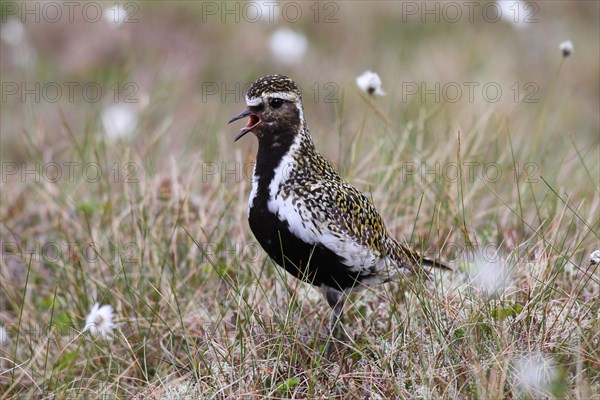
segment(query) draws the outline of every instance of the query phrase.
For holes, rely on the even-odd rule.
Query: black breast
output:
[[[258,178],[256,194],[249,211],[249,222],[251,229],[259,243],[271,258],[280,266],[297,278],[317,286],[324,284],[331,287],[342,289],[354,287],[360,280],[366,278],[355,272],[350,272],[348,267],[341,262],[342,258],[321,244],[310,244],[295,236],[290,230],[287,221],[283,220],[268,210],[267,204],[270,198],[269,185],[275,177],[275,171],[290,149],[295,137],[287,134],[283,132],[270,132],[259,138],[259,147],[257,157],[257,162],[254,173]],[[274,146],[275,141],[278,145]]]
[[[260,185],[249,214],[249,223],[252,231],[259,243],[271,258],[293,276],[316,286],[323,284],[340,289],[352,288],[364,277],[355,272],[351,273],[348,267],[341,262],[342,258],[321,244],[310,244],[295,236],[290,230],[287,221],[282,220],[267,209],[267,196],[261,196]]]

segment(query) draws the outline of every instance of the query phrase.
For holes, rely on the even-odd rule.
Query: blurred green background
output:
[[[600,161],[600,1],[500,2],[213,2],[191,1],[187,2],[101,2],[81,3],[39,2],[2,2],[2,66],[1,151],[4,189],[1,200],[9,209],[26,187],[40,180],[50,182],[60,173],[59,185],[67,199],[95,198],[83,173],[108,175],[135,173],[152,181],[173,173],[174,164],[192,182],[191,193],[197,193],[214,162],[220,166],[212,177],[225,173],[227,164],[253,161],[257,141],[250,137],[234,144],[233,139],[241,125],[225,123],[244,106],[244,91],[249,83],[266,74],[283,73],[297,81],[303,89],[307,119],[320,151],[362,190],[384,195],[382,202],[393,199],[393,208],[384,215],[415,215],[419,196],[450,205],[444,211],[456,222],[461,193],[454,193],[456,180],[448,179],[442,167],[458,161],[458,136],[460,131],[462,162],[478,164],[472,172],[479,176],[501,174],[498,179],[470,179],[474,209],[462,212],[476,229],[499,220],[509,228],[524,227],[494,193],[509,193],[521,219],[529,209],[534,226],[558,209],[541,214],[538,206],[522,204],[546,199],[548,187],[540,181],[540,175],[558,192],[567,191],[576,204],[596,196]],[[386,96],[369,99],[358,88],[354,79],[369,68],[380,75]],[[213,189],[246,190],[250,169],[238,168],[237,175],[207,182]],[[70,170],[66,162],[99,162],[99,171]],[[532,176],[532,198],[523,199],[514,182],[526,182]],[[575,52],[564,59],[558,44],[570,39]],[[418,182],[419,191],[403,190],[406,179]],[[393,222],[391,228],[405,231],[409,220]],[[51,161],[59,164],[55,170],[46,168]],[[500,167],[482,170],[489,162]]]
[[[60,2],[2,2],[3,39],[0,46],[3,89],[1,117],[2,141],[2,161],[28,161],[28,141],[57,158],[69,146],[64,127],[66,123],[78,141],[88,134],[101,136],[104,128],[97,116],[116,101],[130,101],[137,120],[132,149],[148,147],[149,141],[159,141],[153,161],[159,166],[170,154],[180,160],[219,149],[228,149],[237,129],[224,123],[241,108],[243,87],[260,76],[276,72],[290,76],[302,86],[310,125],[319,142],[336,147],[324,152],[331,158],[338,159],[335,133],[341,126],[345,137],[358,130],[370,110],[358,96],[354,78],[368,68],[380,74],[387,97],[378,100],[382,109],[402,124],[415,120],[423,109],[442,114],[430,128],[437,134],[445,134],[450,138],[461,127],[465,133],[487,114],[510,118],[517,129],[515,137],[533,138],[536,126],[518,125],[521,120],[537,120],[546,101],[548,114],[542,137],[572,135],[582,149],[597,146],[600,129],[599,102],[599,1],[559,1],[524,3],[528,9],[511,0],[501,19],[493,2],[475,2],[467,6],[460,2],[268,2],[260,7],[250,2],[104,2],[64,4]],[[287,63],[270,50],[270,41],[275,31],[285,27],[306,38],[306,52],[295,62]],[[557,74],[561,60],[558,44],[570,38],[576,50]],[[499,85],[503,92],[497,97],[491,87],[487,100],[482,87],[490,83]],[[429,95],[411,94],[415,85],[438,93]],[[465,82],[474,82],[472,103]],[[455,91],[456,84],[464,90],[455,102]],[[216,158],[229,159],[227,152]],[[251,146],[251,139],[240,146]]]

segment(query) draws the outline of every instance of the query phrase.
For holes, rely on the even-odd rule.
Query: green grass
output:
[[[328,25],[305,20],[293,28],[306,31],[311,47],[305,66],[285,67],[268,59],[268,53],[257,44],[267,41],[273,25],[200,23],[199,2],[170,8],[140,2],[140,24],[110,33],[95,25],[117,49],[87,64],[85,54],[74,61],[55,44],[43,47],[45,34],[68,35],[63,47],[91,39],[75,25],[26,24],[29,40],[40,50],[35,68],[27,72],[7,62],[11,49],[2,43],[3,81],[136,82],[139,86],[138,123],[133,140],[112,142],[104,139],[101,115],[108,102],[4,102],[1,111],[3,169],[1,199],[0,325],[7,330],[8,339],[0,344],[0,391],[2,398],[224,398],[594,398],[600,395],[600,270],[587,259],[600,242],[598,53],[597,4],[589,3],[564,11],[557,5],[542,5],[541,23],[521,32],[505,24],[397,24],[394,3],[341,7],[339,17],[352,23]],[[331,361],[322,356],[330,313],[319,292],[275,267],[255,241],[246,220],[250,168],[257,147],[254,137],[232,144],[237,128],[224,123],[243,106],[231,97],[201,99],[202,82],[247,82],[274,71],[286,72],[304,88],[305,114],[318,146],[348,180],[373,200],[393,234],[451,262],[456,272],[436,275],[431,283],[413,279],[378,286],[349,298],[344,324],[351,339],[343,358]],[[414,96],[403,102],[402,83],[413,82],[498,82],[507,93],[498,104],[481,100],[452,103]],[[87,314],[95,302],[114,306],[116,327],[110,341],[82,332]],[[529,40],[543,34],[564,17],[573,23],[574,55],[562,61],[555,36],[549,34],[531,57]],[[372,100],[355,89],[354,78],[368,67],[380,72],[387,96]],[[51,163],[98,166],[102,173],[97,181],[75,166],[73,180],[63,176],[54,183],[42,171]],[[537,103],[513,102],[510,84],[532,81],[538,86]],[[322,95],[327,81],[337,84],[336,103],[325,103],[309,89],[317,81]],[[255,59],[240,37],[251,37],[263,58]],[[538,392],[526,389],[521,382],[540,373]],[[24,165],[38,169],[38,174],[20,175]],[[18,174],[8,174],[8,166],[17,165]]]

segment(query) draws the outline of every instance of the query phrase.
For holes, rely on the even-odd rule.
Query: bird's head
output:
[[[245,97],[247,108],[239,114],[232,118],[229,122],[230,123],[248,116],[248,123],[235,138],[235,142],[249,132],[253,132],[259,140],[264,139],[276,140],[279,135],[294,135],[304,128],[303,108],[300,89],[294,81],[283,75],[275,74],[263,77],[255,81],[250,87]]]

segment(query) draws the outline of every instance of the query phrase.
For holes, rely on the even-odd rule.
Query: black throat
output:
[[[257,154],[255,170],[254,171],[255,178],[258,177],[258,187],[256,195],[255,202],[260,199],[267,201],[269,194],[269,186],[275,175],[275,170],[281,163],[284,157],[290,150],[296,135],[294,131],[287,131],[279,133],[268,133],[259,138],[259,146]]]

